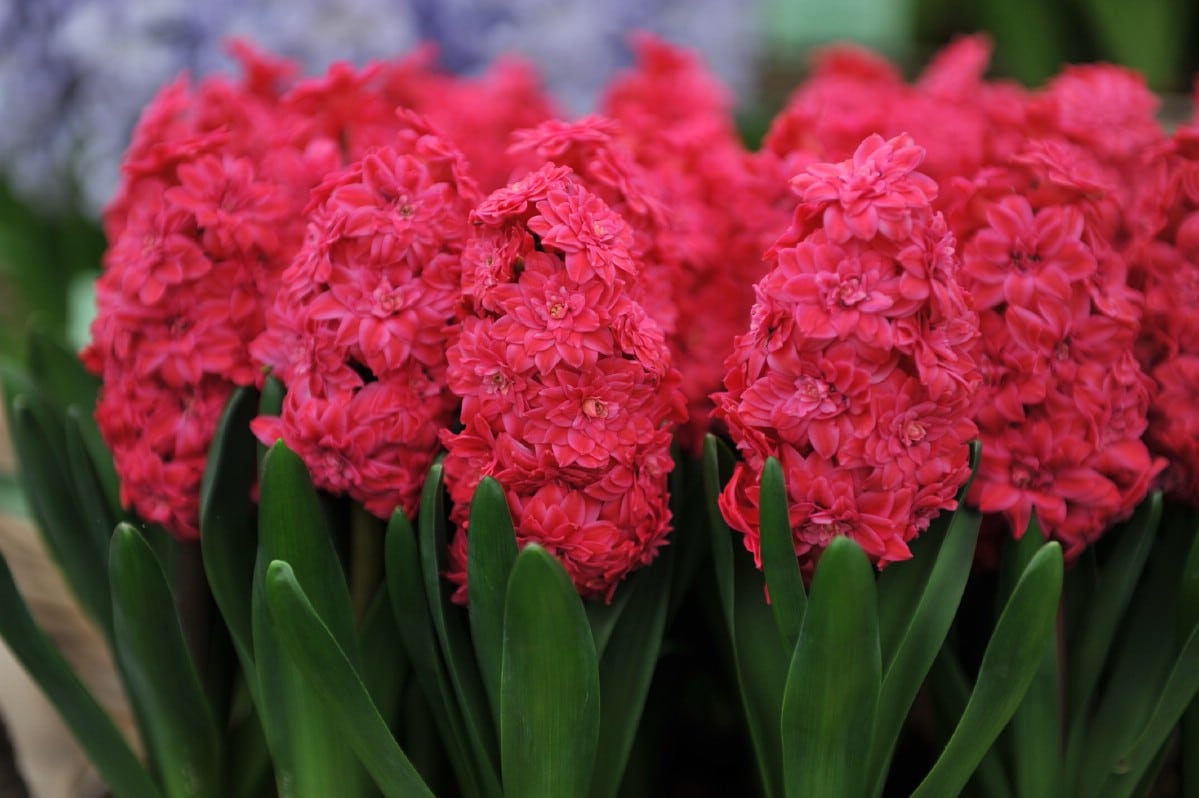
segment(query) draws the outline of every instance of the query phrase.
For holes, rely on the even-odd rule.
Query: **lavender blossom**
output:
[[[548,88],[574,113],[588,110],[612,72],[632,62],[626,36],[637,27],[700,51],[720,76],[738,90],[747,84],[752,68],[754,22],[749,4],[728,0],[636,0],[322,0],[207,0],[5,0],[0,3],[0,108],[4,108],[4,124],[0,128],[0,175],[20,197],[49,211],[75,205],[93,216],[109,200],[116,185],[118,165],[139,111],[160,87],[185,69],[195,77],[234,69],[224,47],[228,36],[245,36],[264,49],[296,59],[308,73],[321,72],[334,60],[364,61],[400,55],[424,39],[439,43],[445,68],[465,73],[478,72],[502,53],[514,53],[533,62],[546,77]]]

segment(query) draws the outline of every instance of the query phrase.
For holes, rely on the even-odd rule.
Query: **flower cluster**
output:
[[[206,456],[223,405],[235,386],[260,385],[265,365],[279,370],[290,383],[307,367],[314,372],[307,393],[331,402],[259,431],[272,438],[294,423],[289,440],[308,440],[309,468],[325,472],[327,487],[346,488],[358,478],[333,476],[340,463],[318,461],[335,450],[359,465],[373,447],[435,446],[437,430],[425,427],[446,412],[425,398],[443,394],[437,363],[444,359],[440,328],[450,317],[459,281],[454,247],[477,191],[456,148],[396,109],[430,107],[433,117],[453,115],[444,100],[472,105],[472,114],[451,132],[470,141],[506,140],[512,129],[541,120],[550,106],[521,74],[504,67],[477,79],[460,80],[435,72],[425,54],[356,69],[342,63],[318,77],[295,80],[296,65],[242,49],[246,76],[240,83],[209,77],[193,89],[182,79],[161,92],[142,117],[123,164],[124,180],[104,219],[110,245],[97,289],[97,315],[84,362],[105,380],[96,417],[121,474],[123,501],[143,517],[187,538],[198,534],[199,487]],[[390,464],[375,463],[370,483],[354,487],[376,513],[388,514],[408,488],[398,483],[380,495]],[[412,373],[404,400],[413,415],[396,414],[394,380],[411,352],[433,382],[418,386]],[[510,171],[513,160],[500,149],[479,151],[472,173],[493,175]],[[412,432],[405,440],[381,445],[369,436],[383,422]],[[350,403],[335,401],[332,388],[351,391],[355,383],[379,382]],[[250,350],[266,327],[266,309],[277,300],[275,337]],[[392,323],[382,307],[389,303],[425,314]],[[318,416],[322,423],[343,425],[323,444],[321,429],[300,427]],[[393,269],[366,288],[353,282],[380,265]],[[343,323],[337,349],[326,349],[325,326]],[[299,264],[285,280],[283,273],[297,257],[317,261],[324,246],[329,262]],[[394,199],[412,193],[411,216]],[[285,304],[315,302],[316,309]],[[443,248],[445,257],[428,264]]]
[[[727,90],[716,81],[695,55],[652,37],[637,37],[637,68],[616,78],[604,93],[603,112],[619,122],[636,160],[649,171],[669,212],[666,228],[659,230],[651,261],[666,264],[670,282],[670,311],[679,322],[665,327],[674,361],[684,377],[682,388],[689,405],[689,423],[679,431],[682,447],[697,453],[712,422],[711,393],[721,387],[724,359],[731,353],[733,338],[748,325],[754,284],[767,270],[762,254],[787,226],[791,208],[786,184],[773,159],[760,157],[745,150],[734,124]]]
[[[1165,185],[1146,185],[1147,200],[1157,205],[1160,230],[1140,252],[1132,267],[1145,292],[1146,306],[1138,349],[1139,360],[1154,383],[1146,436],[1151,449],[1171,462],[1164,478],[1168,491],[1191,504],[1199,502],[1199,413],[1195,408],[1195,398],[1199,393],[1199,319],[1194,311],[1199,299],[1199,127],[1192,124],[1178,129],[1159,160],[1167,167]]]
[[[198,493],[208,447],[224,404],[235,386],[256,384],[260,373],[248,345],[262,330],[264,304],[303,238],[303,211],[310,187],[339,162],[335,147],[309,146],[297,132],[303,126],[272,96],[255,92],[250,86],[213,78],[192,90],[181,81],[166,89],[147,111],[127,155],[121,193],[107,213],[105,228],[111,242],[96,289],[98,310],[84,364],[104,379],[96,416],[121,476],[122,501],[146,520],[158,523],[187,538],[198,534]]]
[[[443,435],[448,452],[443,465],[459,531],[452,543],[449,578],[459,585],[458,599],[465,600],[465,559],[469,502],[482,476],[494,476],[506,488],[519,542],[536,541],[558,556],[584,597],[607,597],[630,571],[653,560],[671,525],[667,494],[672,426],[685,418],[678,382],[662,332],[630,293],[641,266],[633,254],[634,234],[626,222],[580,181],[568,167],[547,164],[488,196],[472,213],[475,230],[462,255],[463,319],[449,351],[448,386],[462,398],[461,432]]]
[[[778,457],[786,477],[795,550],[809,568],[834,536],[849,535],[880,565],[909,558],[908,544],[940,511],[956,507],[956,493],[969,475],[968,444],[978,434],[969,414],[980,378],[973,353],[978,337],[978,319],[958,281],[953,239],[941,215],[930,210],[937,185],[916,169],[925,153],[907,135],[890,139],[872,136],[863,141],[848,162],[811,164],[790,182],[799,197],[793,224],[769,253],[771,269],[757,286],[750,331],[737,339],[725,379],[727,392],[717,395],[717,413],[726,421],[743,457],[719,500],[728,523],[744,534],[746,546],[760,561],[759,480],[766,457]]]
[[[414,515],[424,477],[439,447],[438,433],[452,421],[458,400],[446,389],[444,327],[453,318],[460,280],[459,262],[469,212],[480,197],[460,152],[414,116],[406,116],[404,126],[394,132],[395,144],[377,149],[342,170],[329,175],[312,194],[308,233],[304,246],[282,276],[282,285],[268,314],[266,330],[250,349],[288,388],[280,417],[256,418],[252,428],[265,444],[281,438],[305,461],[318,488],[359,499],[367,510],[385,518],[398,507]]]
[[[1022,536],[1034,511],[1048,534],[1062,542],[1071,557],[1133,510],[1162,468],[1142,442],[1151,388],[1134,355],[1144,297],[1130,282],[1130,268],[1157,227],[1159,214],[1146,199],[1146,184],[1157,185],[1163,172],[1150,159],[1164,137],[1153,117],[1157,101],[1134,72],[1108,65],[1070,67],[1037,93],[981,78],[989,56],[985,39],[972,37],[951,44],[913,85],[905,84],[895,69],[880,58],[854,50],[834,49],[823,55],[812,78],[797,91],[767,137],[766,148],[787,164],[802,164],[817,156],[840,155],[853,141],[873,131],[911,130],[928,150],[927,167],[942,189],[934,207],[943,210],[962,257],[961,282],[974,297],[984,340],[980,364],[985,379],[976,414],[984,455],[969,499],[986,512],[1002,514],[1014,535]]]

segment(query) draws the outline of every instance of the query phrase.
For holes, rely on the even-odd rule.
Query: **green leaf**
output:
[[[320,619],[356,668],[359,660],[353,616],[347,584],[316,493],[301,459],[280,441],[269,450],[263,462],[259,511],[259,546],[252,600],[252,628],[259,709],[276,767],[277,782],[282,798],[321,798],[332,795],[352,797],[363,793],[365,776],[343,736],[325,721],[326,709],[321,699],[313,692],[299,666],[288,658],[266,603],[265,588],[267,565],[276,559],[288,562],[306,587],[306,593]]]
[[[397,720],[400,699],[410,671],[410,663],[404,650],[387,591],[385,582],[380,587],[361,624],[360,645],[362,652],[362,677],[376,706],[390,726]]]
[[[626,611],[621,613],[613,627],[610,639],[599,659],[601,705],[599,734],[594,772],[589,793],[590,798],[613,798],[619,790],[633,744],[659,654],[666,625],[676,567],[677,549],[672,544],[660,552],[653,564],[639,572],[617,591],[625,594]]]
[[[115,653],[131,699],[138,708],[142,731],[169,798],[221,796],[221,750],[217,727],[186,644],[171,592],[153,551],[131,525],[121,523],[112,535],[109,568],[113,593]]]
[[[87,526],[79,531],[86,532],[91,539],[89,545],[102,550],[108,547],[111,534],[118,521],[125,520],[123,512],[119,518],[115,513],[113,505],[109,503],[105,488],[88,451],[81,424],[79,407],[73,406],[68,410],[64,420],[64,434],[67,456],[66,465],[71,476],[73,492],[78,502],[78,509]]]
[[[423,695],[428,704],[463,792],[469,797],[501,798],[503,794],[496,771],[489,762],[478,762],[471,754],[461,714],[442,659],[430,616],[415,533],[403,513],[397,509],[388,526],[385,544],[385,566],[388,588],[398,628]]]
[[[735,455],[711,434],[705,437],[703,460],[703,479],[719,605],[728,631],[738,686],[761,780],[767,798],[777,798],[782,795],[783,761],[779,724],[779,716],[788,664],[788,655],[764,596],[764,581],[744,547],[734,545],[732,532],[724,520],[718,505],[720,491],[733,472]]]
[[[1080,617],[1081,625],[1069,642],[1070,677],[1067,683],[1071,737],[1081,734],[1091,708],[1091,698],[1109,654],[1119,624],[1124,616],[1153,547],[1162,510],[1161,492],[1155,492],[1139,506],[1131,521],[1110,533],[1117,539],[1117,545],[1103,565],[1095,591],[1087,603],[1087,611]]]
[[[481,766],[490,766],[498,757],[496,726],[490,719],[490,707],[484,689],[464,616],[460,609],[450,606],[448,586],[441,576],[447,568],[445,560],[446,542],[444,496],[441,464],[437,463],[430,470],[425,483],[418,522],[420,559],[429,612],[451,684],[457,697],[467,738],[474,756]]]
[[[952,731],[961,717],[970,699],[971,683],[948,644],[939,652],[931,670],[927,681],[938,726],[938,738],[941,745],[948,741]],[[988,798],[1014,798],[997,746],[992,746],[985,754],[971,780],[971,786],[976,788],[979,794]]]
[[[348,742],[387,798],[418,798],[433,795],[396,742],[349,657],[315,610],[297,581],[293,570],[286,562],[274,561],[267,567],[265,592],[267,604],[278,631],[278,638],[291,661],[299,666],[309,688],[322,699],[326,717],[333,720],[333,733]]]
[[[929,798],[959,794],[1022,700],[1036,671],[1041,665],[1044,648],[1054,632],[1061,590],[1063,564],[1060,545],[1048,542],[1037,553],[1024,571],[1000,617],[986,649],[973,692],[955,731],[929,774],[913,794],[912,798]]]
[[[1199,798],[1199,697],[1191,702],[1183,717],[1181,731],[1182,793],[1183,798]],[[1179,594],[1179,623],[1180,631],[1199,624],[1199,534],[1192,545],[1184,567]],[[1192,515],[1191,524],[1195,523]]]
[[[789,518],[789,501],[783,473],[778,460],[771,457],[766,460],[761,477],[760,490],[760,539],[762,566],[770,596],[771,605],[784,647],[788,650],[794,650],[803,618],[807,599],[794,546]]]
[[[498,731],[500,673],[502,656],[504,602],[508,579],[517,557],[517,543],[505,493],[501,485],[491,477],[484,477],[476,489],[471,505],[467,552],[470,628],[480,672]]]
[[[709,529],[711,534],[716,581],[721,609],[731,635],[734,627],[734,573],[732,532],[724,520],[718,505],[718,496],[732,474],[735,457],[728,447],[709,433],[705,438],[703,452],[703,479],[705,490],[705,502],[708,512]]]
[[[1120,756],[1113,768],[1109,770],[1101,791],[1098,795],[1113,798],[1123,798],[1132,794],[1180,721],[1185,710],[1199,691],[1199,626],[1191,633],[1159,693],[1148,720],[1141,729],[1135,743]]]
[[[611,603],[592,601],[586,602],[584,606],[587,613],[598,657],[602,660],[606,647],[617,624],[627,605],[632,592],[628,590],[621,589],[616,591]]]
[[[111,596],[105,571],[96,564],[107,562],[108,547],[89,533],[89,523],[81,514],[75,500],[71,476],[63,469],[67,461],[65,439],[61,424],[50,407],[21,394],[12,400],[12,425],[10,432],[20,466],[21,478],[35,519],[51,553],[61,568],[67,582],[85,609],[111,640],[112,618]]]
[[[1179,650],[1178,631],[1178,586],[1193,536],[1192,529],[1172,529],[1164,523],[1116,637],[1121,645],[1113,645],[1106,665],[1102,692],[1085,727],[1085,733],[1070,737],[1067,755],[1067,770],[1075,786],[1074,795],[1097,796],[1104,780],[1135,741],[1147,721]]]
[[[822,554],[813,581],[811,593],[786,682],[781,720],[785,793],[789,798],[809,796],[863,796],[870,776],[866,768],[881,681],[881,655],[879,643],[876,588],[873,568],[861,548],[849,537],[836,537]]]
[[[250,389],[242,388],[234,392],[226,406],[210,446],[201,488],[200,514],[201,544],[204,566],[213,596],[228,628],[243,669],[248,673],[254,672],[254,663],[251,612],[255,563],[258,544],[255,510],[251,494],[257,467],[255,453],[257,442],[248,425],[256,414],[256,396]],[[256,684],[251,680],[252,692],[256,691]]]
[[[72,405],[67,408],[65,430],[68,436],[77,436],[87,457],[80,457],[87,461],[94,479],[97,483],[106,505],[109,516],[115,518],[123,518],[126,514],[120,500],[120,481],[115,469],[113,458],[100,434],[91,410],[78,405]]]
[[[893,641],[890,657],[884,659],[885,669],[880,693],[869,762],[869,771],[873,780],[872,795],[880,795],[903,724],[919,689],[943,645],[961,600],[970,571],[981,521],[981,513],[961,503],[958,510],[948,516],[948,529],[933,529],[922,536],[911,560],[889,565],[879,583],[880,641],[886,630]],[[906,617],[883,613],[889,600],[912,608]],[[889,630],[884,623],[893,624],[899,631]],[[915,581],[904,576],[905,571],[916,576]]]
[[[1062,727],[1061,719],[1062,701],[1057,653],[1058,641],[1056,633],[1046,642],[1039,665],[1024,697],[1011,720],[1009,736],[1014,763],[1015,790],[1023,798],[1055,798],[1061,794],[1063,774]],[[1044,532],[1034,512],[1023,538],[1009,545],[1005,564],[1012,573],[1022,573],[1045,542]]]
[[[33,619],[15,584],[6,560],[0,554],[0,635],[27,672],[54,706],[113,794],[126,798],[160,798],[161,793],[113,722]]]
[[[561,564],[539,546],[530,543],[519,554],[510,577],[505,605],[501,694],[501,760],[505,798],[586,798],[595,759],[600,717],[599,674],[594,645],[580,598]]]
[[[56,338],[34,325],[30,331],[27,343],[27,363],[30,373],[45,395],[55,402],[57,411],[64,414],[68,406],[76,405],[90,410],[95,407],[97,394],[101,383],[100,379],[86,370],[76,354],[68,349]]]

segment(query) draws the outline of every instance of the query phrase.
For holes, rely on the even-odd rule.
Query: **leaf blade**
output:
[[[519,554],[510,577],[505,605],[501,701],[501,762],[505,795],[514,798],[585,798],[595,759],[599,728],[599,673],[595,650],[582,603],[568,575],[557,560],[537,544],[529,544]]]

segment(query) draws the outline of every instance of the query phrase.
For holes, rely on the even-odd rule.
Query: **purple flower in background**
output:
[[[233,69],[224,44],[229,36],[244,36],[262,48],[297,60],[309,74],[322,71],[334,60],[364,61],[400,55],[425,39],[438,43],[445,68],[464,73],[478,72],[502,53],[514,53],[534,63],[545,76],[547,86],[571,112],[588,111],[612,72],[632,62],[626,34],[639,27],[701,52],[716,72],[738,91],[744,89],[752,75],[755,35],[752,5],[728,0],[613,0],[601,3],[586,0],[207,0],[2,0],[0,10],[0,174],[21,198],[49,210],[74,203],[93,216],[109,199],[116,184],[118,164],[136,117],[158,88],[186,69],[196,76]]]
[[[733,0],[534,0],[412,0],[424,35],[438,42],[447,68],[459,71],[476,71],[503,52],[516,53],[538,65],[550,90],[569,110],[579,114],[591,110],[600,90],[615,71],[630,64],[633,58],[627,33],[636,29],[647,30],[673,43],[699,51],[713,71],[739,94],[749,87],[754,65],[758,3]]]

